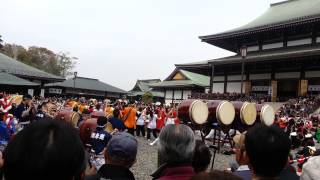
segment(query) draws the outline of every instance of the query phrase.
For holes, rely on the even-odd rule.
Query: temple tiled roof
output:
[[[98,79],[94,79],[81,77],[77,77],[74,82],[74,79],[69,79],[62,82],[45,84],[46,87],[57,87],[74,88],[74,84],[76,89],[82,89],[99,91],[108,92],[125,94],[127,93],[126,91],[108,84],[100,81]]]
[[[4,85],[19,86],[40,86],[39,84],[25,80],[23,79],[10,74],[2,72],[0,72],[0,85]]]
[[[215,39],[221,39],[226,37],[243,35],[252,33],[256,31],[264,30],[268,30],[274,28],[281,28],[285,26],[290,26],[294,24],[304,23],[312,21],[320,21],[320,0],[287,0],[287,1],[271,4],[269,9],[264,13],[249,23],[243,26],[224,32],[211,35],[203,36],[199,36],[204,42],[208,39],[214,40]]]
[[[309,46],[307,47],[294,47],[278,49],[260,52],[253,52],[248,54],[245,59],[245,62],[253,62],[262,61],[275,60],[279,60],[288,58],[307,57],[307,56],[320,55],[320,46]],[[242,59],[241,55],[236,55],[232,56],[226,57],[210,60],[208,62],[212,64],[227,64],[238,63],[242,62],[243,59]]]
[[[40,79],[55,80],[60,81],[64,80],[64,78],[48,73],[28,65],[9,57],[1,53],[0,54],[0,72],[5,72],[11,74],[16,75],[20,77],[28,77],[38,79]]]
[[[207,76],[195,73],[180,69],[176,69],[167,79],[161,82],[152,84],[150,86],[155,88],[174,87],[193,87],[195,86],[208,87],[210,83],[210,78]],[[172,76],[179,72],[186,78],[182,80],[172,80]]]
[[[150,83],[151,84],[157,83],[162,81],[159,79],[147,79],[145,80],[137,80],[137,81],[133,89],[130,91],[129,92],[128,96],[133,96],[131,97],[137,96],[141,96],[147,92],[149,92],[153,94],[153,96],[158,97],[164,97],[164,93],[159,91],[155,91],[150,87]]]

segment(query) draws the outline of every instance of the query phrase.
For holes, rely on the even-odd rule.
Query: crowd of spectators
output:
[[[193,93],[190,98],[192,99],[196,99],[213,100],[219,100],[238,101],[243,101],[254,102],[260,104],[269,100],[270,100],[270,96],[266,95],[258,94],[246,95],[238,93]]]
[[[114,133],[105,148],[104,154],[105,164],[98,170],[88,160],[87,154],[75,128],[64,122],[54,120],[46,118],[30,125],[18,133],[9,143],[3,153],[3,157],[0,162],[2,174],[6,180],[15,179],[86,179],[90,180],[97,179],[134,179],[134,176],[130,169],[136,160],[138,145],[137,140],[131,134],[124,132]],[[250,129],[237,140],[237,155],[236,159],[240,166],[234,173],[216,171],[208,172],[207,168],[209,164],[210,152],[201,142],[197,142],[193,131],[187,125],[175,125],[171,124],[164,127],[160,134],[158,147],[160,163],[161,166],[151,176],[155,179],[165,180],[208,179],[300,179],[289,165],[290,142],[289,138],[282,130],[275,126],[270,127],[258,125]],[[303,173],[302,177],[319,177],[314,168],[318,163],[318,159],[311,159],[305,166],[306,170]]]
[[[320,97],[317,96],[313,97],[305,97],[301,98],[291,99],[280,107],[276,114],[275,120],[277,125],[282,129],[289,135],[297,136],[298,140],[303,141],[305,137],[310,136],[315,137],[318,142],[320,142],[320,116],[318,111],[320,106]],[[299,145],[296,146],[299,147]]]
[[[6,130],[10,130],[10,112],[14,113],[12,118],[19,123],[20,127],[9,133],[9,137],[0,156],[0,176],[7,180],[26,179],[60,179],[64,180],[79,179],[93,180],[98,179],[136,179],[130,169],[136,162],[138,150],[138,142],[135,137],[141,135],[148,140],[153,135],[154,140],[150,145],[157,144],[159,156],[158,160],[159,168],[150,176],[154,179],[166,180],[209,179],[246,179],[300,179],[295,170],[290,164],[290,158],[291,140],[288,134],[276,125],[270,127],[260,124],[255,125],[246,132],[234,137],[236,157],[236,164],[233,172],[219,171],[209,171],[208,167],[212,158],[211,151],[205,143],[197,140],[194,131],[188,126],[175,121],[176,113],[175,107],[164,107],[159,104],[146,105],[137,102],[127,103],[120,100],[114,103],[82,99],[76,100],[61,99],[57,98],[37,99],[26,94],[19,105],[8,108],[2,105],[1,109],[9,109],[1,113],[1,123],[6,125]],[[319,158],[315,156],[310,158],[302,167],[301,180],[319,179]],[[88,139],[84,140],[82,133],[82,127],[95,121],[95,127],[91,129]],[[91,151],[103,158],[103,163],[99,167],[91,158]],[[302,100],[304,107],[312,107],[308,105],[319,101],[315,99],[311,101]],[[69,109],[70,121],[60,113]],[[96,116],[102,111],[103,116]],[[147,133],[143,130],[147,129]]]

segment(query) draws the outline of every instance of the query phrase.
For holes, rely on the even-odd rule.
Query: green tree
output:
[[[49,73],[60,76],[65,77],[71,74],[71,72],[74,67],[76,63],[77,58],[73,57],[71,57],[69,53],[67,53],[61,52],[57,54],[50,50],[46,48],[42,47],[32,46],[27,49],[22,46],[14,44],[8,44],[6,43],[2,49],[1,52],[5,54],[10,57],[29,65],[42,70]]]
[[[76,64],[76,60],[79,58],[74,57],[70,57],[70,54],[68,53],[60,52],[57,56],[57,62],[60,70],[60,74],[61,76],[66,77],[72,75],[73,73],[72,71]]]
[[[6,54],[8,56],[15,59],[19,59],[22,57],[19,57],[20,55],[28,53],[27,52],[27,50],[22,46],[14,44],[11,44],[5,43],[2,49],[2,53]],[[23,62],[27,64],[29,63],[25,62]]]
[[[153,102],[153,94],[150,92],[146,92],[146,93],[142,95],[142,100],[145,104],[149,104]]]
[[[2,36],[0,34],[0,49],[2,49],[3,45],[2,46],[3,39],[2,41]]]

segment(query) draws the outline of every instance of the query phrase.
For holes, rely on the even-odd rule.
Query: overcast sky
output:
[[[27,47],[33,45],[45,47],[56,52],[70,52],[72,56],[79,58],[76,68],[80,76],[95,78],[123,89],[129,90],[134,86],[136,79],[165,78],[175,69],[174,64],[193,62],[231,55],[231,53],[200,41],[198,36],[217,33],[246,24],[265,11],[266,11],[270,4],[280,0],[1,0],[0,11],[0,34],[5,42],[19,44]]]

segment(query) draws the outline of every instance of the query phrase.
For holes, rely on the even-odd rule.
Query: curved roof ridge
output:
[[[210,39],[220,39],[230,35],[237,34],[241,35],[241,34],[261,29],[261,28],[274,27],[280,25],[284,25],[309,20],[320,18],[320,0],[290,0],[272,4],[271,4],[269,8],[262,14],[253,20],[243,26],[219,33],[214,34],[205,36],[198,37],[203,40]]]
[[[275,6],[280,5],[285,3],[289,3],[291,1],[297,1],[295,0],[286,0],[278,2],[274,3],[271,3],[270,6]]]

